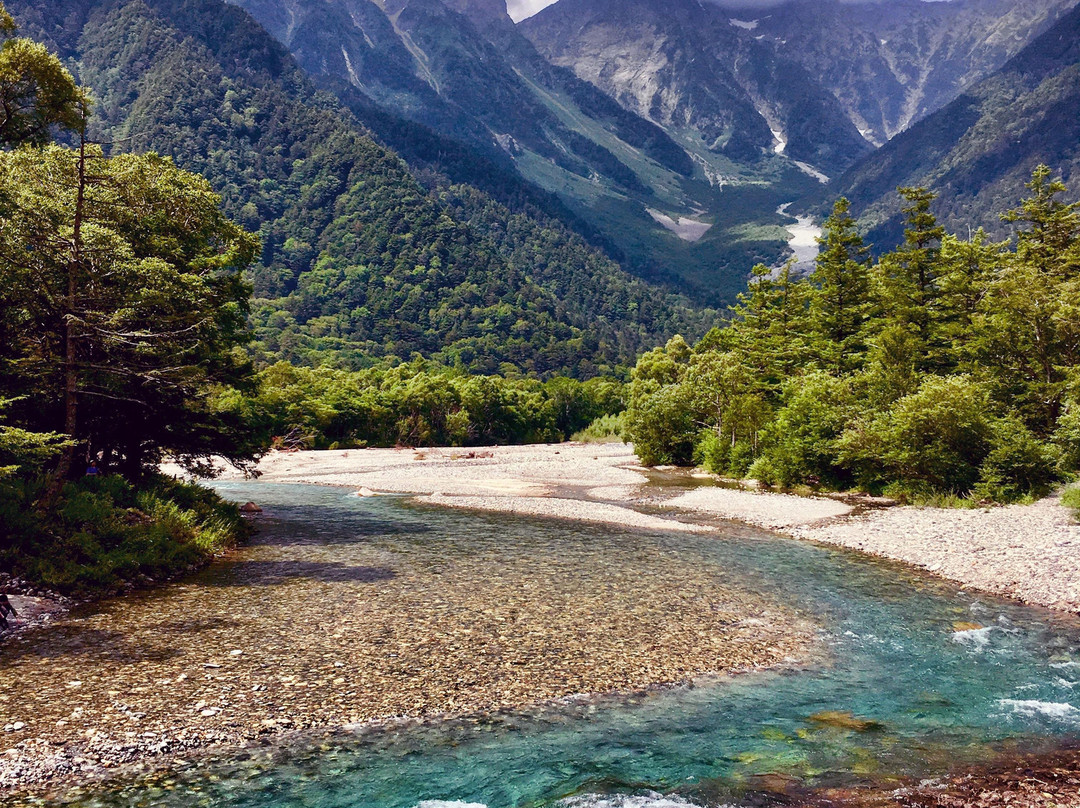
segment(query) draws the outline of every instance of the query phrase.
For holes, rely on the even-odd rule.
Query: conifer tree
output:
[[[850,214],[850,204],[846,198],[840,198],[835,203],[831,214],[824,224],[822,237],[818,239],[821,248],[810,281],[815,287],[810,306],[811,322],[824,366],[839,374],[861,365],[865,349],[864,325],[869,313],[870,303],[869,269],[870,254],[857,230],[855,220]]]
[[[879,304],[883,316],[880,321],[882,327],[906,332],[914,342],[916,369],[931,370],[941,367],[943,346],[937,327],[939,319],[938,253],[945,231],[929,208],[937,195],[924,188],[901,188],[897,190],[909,204],[902,209],[907,219],[903,243],[899,249],[882,257],[878,268],[879,286]]]

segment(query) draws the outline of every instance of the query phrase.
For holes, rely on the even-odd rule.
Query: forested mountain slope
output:
[[[77,0],[21,0],[10,5],[26,31],[57,49],[97,97],[96,133],[136,150],[155,150],[174,157],[182,167],[204,174],[221,193],[228,213],[261,236],[264,250],[252,277],[257,301],[255,320],[262,351],[294,360],[314,361],[330,355],[355,366],[389,354],[407,358],[413,351],[489,372],[508,362],[525,371],[561,370],[584,375],[630,361],[639,347],[677,329],[697,330],[698,315],[680,302],[633,279],[557,221],[538,211],[514,213],[473,187],[446,184],[429,191],[396,155],[377,144],[333,97],[318,94],[288,53],[245,12],[216,0],[140,0],[88,3]]]
[[[872,241],[884,247],[897,243],[901,228],[896,186],[926,185],[941,194],[934,207],[947,226],[961,230],[970,225],[983,225],[999,235],[1007,231],[997,216],[1024,194],[1024,185],[1036,164],[1045,163],[1061,174],[1075,195],[1080,166],[1080,6],[1068,13],[991,77],[977,84],[944,108],[904,132],[838,181],[832,193],[849,197]]]
[[[631,272],[714,304],[731,300],[754,262],[782,260],[786,236],[775,208],[815,184],[786,160],[771,153],[769,128],[758,120],[760,147],[740,137],[722,139],[712,151],[626,108],[569,69],[549,63],[514,24],[498,0],[398,0],[376,4],[373,0],[232,0],[247,9],[290,49],[301,66],[324,88],[334,92],[387,143],[412,161],[419,132],[401,125],[405,122],[430,127],[461,158],[466,150],[487,162],[487,168],[464,158],[449,166],[440,146],[433,168],[472,183],[484,181],[468,174],[498,166],[500,185],[525,183],[557,197],[574,214],[572,226],[606,248]],[[683,234],[676,222],[689,219],[692,235]],[[387,115],[399,123],[384,127]]]

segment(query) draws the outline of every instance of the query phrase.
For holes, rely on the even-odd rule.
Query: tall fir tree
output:
[[[870,312],[870,285],[869,281],[870,251],[859,234],[847,199],[841,197],[835,203],[831,214],[824,224],[822,237],[818,239],[820,249],[810,281],[815,288],[810,305],[810,320],[814,333],[815,343],[822,365],[832,372],[843,373],[861,366],[866,351],[864,327]]]

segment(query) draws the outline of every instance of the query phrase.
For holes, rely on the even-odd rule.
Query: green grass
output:
[[[1080,522],[1080,484],[1072,484],[1065,489],[1061,496],[1061,504],[1072,510],[1075,519]]]

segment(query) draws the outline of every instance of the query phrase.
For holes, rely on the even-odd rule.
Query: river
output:
[[[784,225],[789,234],[788,243],[796,261],[796,270],[802,273],[812,272],[819,249],[817,240],[822,234],[822,229],[814,224],[811,216],[794,216],[796,223]],[[792,217],[787,211],[793,202],[783,204],[777,209],[777,213],[783,216]]]
[[[1069,617],[969,592],[901,565],[732,525],[719,536],[611,528],[419,507],[397,497],[359,498],[344,490],[322,487],[232,483],[220,489],[238,500],[257,499],[267,510],[259,542],[285,554],[298,546],[315,554],[299,572],[267,557],[257,562],[262,590],[232,586],[228,564],[180,586],[192,596],[183,608],[198,611],[199,595],[229,598],[228,612],[212,618],[193,612],[188,633],[151,626],[142,666],[198,646],[241,644],[246,657],[259,657],[243,625],[249,615],[276,602],[283,622],[266,629],[263,644],[318,645],[334,634],[311,619],[313,604],[288,601],[290,580],[305,576],[323,588],[325,620],[365,618],[335,584],[378,588],[396,579],[394,570],[410,562],[441,570],[449,591],[455,578],[505,594],[516,585],[515,565],[531,558],[546,564],[555,602],[582,589],[609,564],[632,573],[605,581],[607,596],[590,604],[602,622],[634,594],[671,574],[667,562],[771,596],[818,624],[823,659],[797,668],[709,679],[686,686],[615,696],[566,699],[521,710],[501,708],[451,720],[276,735],[239,753],[227,748],[160,773],[73,793],[59,803],[83,806],[209,806],[231,808],[390,808],[591,806],[595,808],[748,804],[757,792],[889,782],[893,777],[934,775],[961,761],[979,761],[1017,745],[1037,748],[1076,736],[1080,726],[1080,627]],[[131,608],[122,602],[99,613],[94,640],[115,641]],[[51,664],[85,658],[87,648],[53,644]],[[178,595],[165,591],[144,596],[151,608]],[[471,576],[475,562],[491,571],[487,584]],[[354,649],[328,648],[325,663],[347,656]],[[444,591],[430,583],[424,597],[438,603]],[[454,666],[453,659],[430,658],[431,667]],[[158,619],[176,622],[176,616],[161,610]],[[367,574],[355,573],[359,553]],[[266,675],[287,673],[275,663]]]

